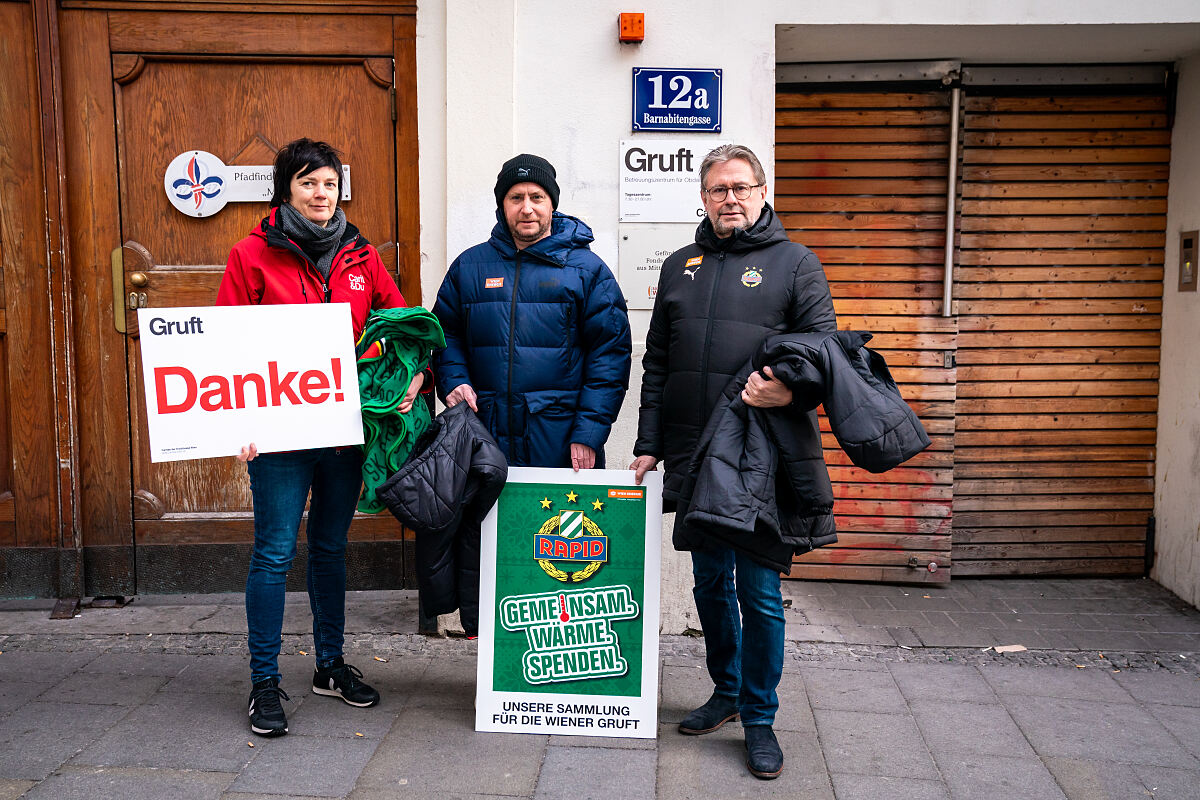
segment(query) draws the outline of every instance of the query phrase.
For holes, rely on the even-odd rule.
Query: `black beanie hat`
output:
[[[524,182],[533,182],[543,187],[549,196],[553,207],[557,209],[560,193],[559,187],[556,181],[556,170],[546,159],[530,154],[520,154],[505,162],[498,174],[494,192],[498,208],[502,206],[504,197],[512,186]]]

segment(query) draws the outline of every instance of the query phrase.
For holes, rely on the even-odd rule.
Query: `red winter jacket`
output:
[[[340,247],[334,259],[328,281],[323,280],[315,266],[303,253],[299,246],[275,226],[277,209],[272,209],[259,226],[232,248],[218,293],[216,305],[259,305],[331,302],[348,302],[351,307],[354,340],[358,339],[372,309],[406,307],[406,302],[383,264],[377,251],[348,221]]]

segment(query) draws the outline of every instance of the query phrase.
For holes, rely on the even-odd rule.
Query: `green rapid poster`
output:
[[[480,586],[480,629],[475,728],[480,731],[655,738],[657,721],[661,475],[649,472],[642,486],[634,486],[631,471],[510,468],[507,485],[483,525]]]

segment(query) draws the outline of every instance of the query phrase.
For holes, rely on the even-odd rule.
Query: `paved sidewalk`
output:
[[[273,741],[250,736],[244,711],[248,666],[241,595],[142,597],[125,609],[89,609],[74,620],[49,621],[50,601],[0,601],[0,800],[11,798],[355,798],[662,798],[763,797],[913,800],[932,798],[1200,798],[1200,614],[1149,580],[967,581],[941,588],[811,582],[786,582],[789,645],[776,728],[788,761],[778,781],[760,782],[745,771],[739,725],[702,737],[680,737],[674,725],[712,690],[703,665],[703,642],[696,637],[662,637],[660,727],[657,741],[474,733],[474,644],[460,639],[429,639],[416,633],[415,597],[407,592],[356,593],[349,602],[347,653],[384,697],[379,707],[363,711],[311,693],[307,599],[289,594],[282,664],[291,734]],[[1026,651],[998,654],[993,646],[1015,644]]]

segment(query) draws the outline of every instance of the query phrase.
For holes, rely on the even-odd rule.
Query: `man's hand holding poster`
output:
[[[317,447],[361,444],[363,440],[359,394],[349,305],[333,304],[162,308],[139,308],[139,328],[151,458],[155,462],[234,455],[251,441],[264,453]]]

